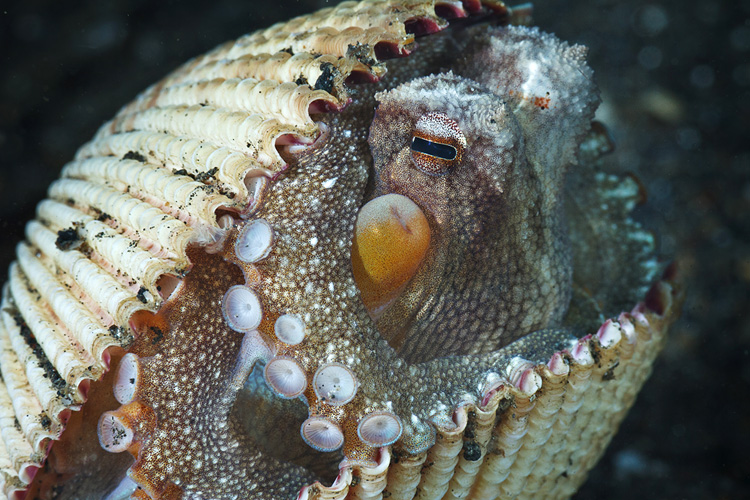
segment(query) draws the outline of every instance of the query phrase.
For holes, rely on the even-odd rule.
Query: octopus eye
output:
[[[443,113],[432,112],[423,116],[418,120],[414,130],[411,145],[412,160],[417,169],[429,175],[437,176],[444,175],[455,165],[460,162],[466,146],[466,139],[458,124]]]
[[[457,155],[457,150],[453,146],[436,142],[434,142],[415,136],[412,140],[411,148],[413,152],[420,153],[447,161],[454,161]]]

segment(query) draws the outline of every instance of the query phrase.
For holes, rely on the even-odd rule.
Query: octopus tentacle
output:
[[[134,361],[121,362],[120,370],[133,371],[131,364],[137,364],[138,376],[133,376],[132,401],[116,411],[104,415],[100,423],[100,435],[103,445],[131,451],[137,459],[127,474],[152,498],[177,498],[184,494],[192,498],[205,498],[235,494],[255,483],[267,472],[268,460],[248,439],[240,423],[229,416],[234,402],[257,360],[267,358],[271,351],[255,331],[237,332],[225,320],[222,305],[227,291],[245,282],[242,269],[219,255],[195,250],[188,253],[193,266],[181,285],[180,300],[169,302],[154,316],[143,314],[132,322],[138,338],[127,355]],[[268,497],[290,495],[312,479],[311,475],[299,468],[298,477],[307,480],[267,489]],[[230,238],[226,244],[231,248],[235,238]]]

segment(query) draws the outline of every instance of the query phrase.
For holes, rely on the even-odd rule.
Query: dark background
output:
[[[648,190],[649,202],[637,210],[637,218],[658,234],[659,252],[666,258],[679,257],[688,280],[688,296],[683,313],[653,374],[601,463],[575,499],[750,499],[750,320],[747,312],[750,266],[750,0],[715,2],[703,0],[560,1],[544,0],[535,3],[535,24],[567,40],[587,44],[604,100],[599,117],[609,125],[619,149],[608,161],[614,171],[636,173]],[[239,35],[329,4],[321,0],[257,2],[253,1],[101,1],[69,7],[68,2],[37,0],[0,6],[0,283],[4,280],[15,242],[22,237],[22,227],[60,168],[103,122],[140,91],[185,60]]]

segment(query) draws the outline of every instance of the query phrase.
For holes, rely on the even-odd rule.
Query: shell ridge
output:
[[[32,459],[34,452],[21,427],[16,425],[17,420],[9,393],[4,382],[0,381],[0,435],[2,439],[2,446],[0,446],[0,473],[4,482],[3,488],[6,495],[10,495],[15,489],[21,489],[25,486],[19,478],[19,472],[25,464],[39,464]],[[3,334],[4,327],[0,321],[0,338]]]
[[[131,314],[143,306],[140,300],[136,298],[136,294],[126,289],[113,277],[100,267],[92,262],[83,254],[76,250],[61,251],[56,246],[57,235],[50,231],[38,222],[32,221],[27,226],[26,231],[29,242],[36,247],[45,255],[49,257],[54,266],[63,271],[70,281],[77,283],[85,294],[90,298],[105,312],[112,318],[115,324],[126,325]]]
[[[231,206],[240,206],[248,201],[248,191],[245,182],[246,177],[250,172],[255,171],[270,175],[260,164],[238,151],[201,139],[158,132],[144,131],[131,131],[109,136],[99,141],[88,142],[78,153],[77,159],[81,160],[101,156],[111,156],[122,157],[135,154],[143,156],[149,164],[160,165],[174,173],[184,169],[187,175],[196,179],[204,178],[212,172],[217,186],[221,192],[231,199]]]
[[[156,255],[153,246],[150,248],[140,241],[138,246],[132,246],[132,240],[123,236],[108,225],[67,205],[50,200],[44,200],[37,208],[38,217],[51,225],[52,229],[63,230],[71,223],[81,238],[91,249],[90,258],[121,281],[122,285],[139,291],[139,287],[145,287],[156,298],[158,293],[154,285],[161,275],[175,272],[175,265],[172,261]]]
[[[27,441],[32,448],[35,454],[40,454],[44,448],[43,441],[55,437],[55,433],[45,429],[41,422],[46,416],[52,430],[50,417],[46,414],[28,382],[23,366],[10,342],[8,331],[17,327],[7,312],[2,311],[3,327],[0,332],[0,369],[2,377],[9,394],[17,421]],[[39,464],[40,458],[35,457],[35,461]],[[58,424],[56,430],[60,429]]]
[[[78,300],[73,296],[71,292],[46,269],[31,253],[27,247],[21,245],[19,252],[19,264],[35,289],[48,300],[50,307],[64,326],[69,329],[77,344],[75,348],[83,348],[87,353],[81,355],[87,365],[95,364],[90,368],[93,374],[100,375],[106,368],[103,358],[105,349],[113,345],[120,345],[121,341],[114,337],[95,315]],[[68,374],[56,367],[65,379],[69,380]]]
[[[101,214],[108,214],[119,226],[119,230],[126,236],[134,235],[137,240],[144,238],[149,241],[145,248],[156,246],[158,254],[161,249],[171,253],[167,255],[180,255],[180,250],[185,248],[192,235],[190,227],[182,221],[164,212],[151,204],[109,187],[75,179],[63,179],[52,184],[49,195],[56,200],[72,200],[78,207],[92,207]]]
[[[239,111],[209,106],[179,104],[149,109],[129,115],[120,116],[104,126],[95,140],[100,140],[111,134],[142,130],[154,132],[166,132],[174,135],[195,138],[205,137],[215,144],[241,152],[271,170],[279,171],[284,164],[275,148],[275,142],[278,137],[285,134],[297,135],[300,131],[291,126],[280,123],[277,119],[259,114],[252,114]]]
[[[314,125],[308,113],[309,104],[315,100],[326,100],[333,103],[337,102],[328,92],[311,90],[308,85],[297,85],[291,82],[278,82],[269,79],[259,80],[252,78],[232,78],[226,79],[216,78],[211,80],[204,79],[190,82],[180,83],[160,89],[160,93],[153,97],[153,106],[162,107],[180,105],[200,105],[233,110],[272,117],[287,125],[299,130],[302,135],[309,135]],[[142,110],[137,108],[133,113]]]
[[[54,315],[54,311],[39,305],[44,296],[38,292],[35,284],[27,282],[28,275],[23,276],[20,266],[14,266],[12,273],[13,279],[10,283],[12,293],[18,309],[26,324],[34,331],[38,329],[41,333],[35,339],[61,378],[67,382],[68,386],[75,387],[85,378],[97,378],[104,372],[104,367],[100,364],[92,371],[92,367],[97,364],[93,357],[76,341],[59,318]],[[69,394],[77,403],[81,403],[81,397],[77,394]],[[12,340],[20,339],[19,336],[11,335]],[[16,351],[20,352],[19,345],[15,343]],[[45,408],[49,408],[49,404],[44,404]]]
[[[122,192],[126,192],[135,198],[146,199],[161,199],[163,202],[150,204],[190,225],[215,225],[215,218],[213,212],[217,206],[231,203],[228,198],[218,193],[216,189],[201,182],[197,182],[186,176],[175,176],[169,170],[134,160],[126,160],[110,157],[74,161],[66,165],[63,171],[63,177],[84,180],[93,184],[102,185],[108,184]]]
[[[12,319],[13,325],[8,318],[4,318],[7,336],[4,341],[4,347],[13,349],[19,366],[29,381],[28,386],[35,401],[39,403],[40,415],[46,414],[52,419],[46,421],[41,417],[40,422],[44,430],[52,434],[62,431],[62,424],[57,415],[65,408],[65,404],[80,403],[80,394],[73,398],[71,389],[54,369],[49,362],[40,359],[40,353],[34,351],[34,345],[29,343],[23,336],[24,330],[28,331],[24,319],[17,317]]]

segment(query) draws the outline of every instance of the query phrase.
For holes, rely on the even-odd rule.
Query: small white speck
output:
[[[316,246],[318,242],[318,238],[317,237],[313,237],[308,241],[310,241],[310,245],[314,247],[315,246]]]
[[[339,177],[334,177],[323,182],[322,185],[323,188],[328,189],[334,186],[338,178]]]

